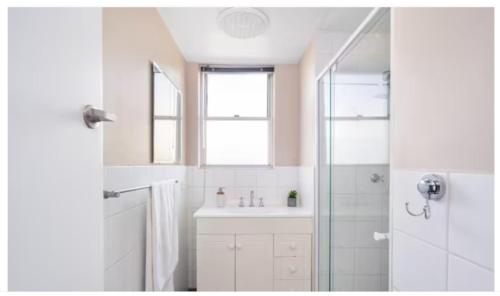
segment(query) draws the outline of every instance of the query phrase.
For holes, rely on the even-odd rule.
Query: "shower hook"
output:
[[[409,202],[405,202],[406,210],[410,216],[419,216],[424,215],[425,219],[429,219],[431,214],[431,211],[429,203],[429,198],[427,197],[425,197],[426,203],[420,213],[413,213],[409,208]]]
[[[431,210],[429,202],[431,200],[437,201],[441,199],[444,195],[445,191],[445,181],[443,177],[439,175],[433,174],[429,174],[422,177],[420,181],[417,184],[417,189],[425,199],[425,205],[420,213],[413,213],[409,208],[409,202],[405,203],[407,213],[413,216],[419,216],[424,215],[425,219],[430,219],[431,215]]]

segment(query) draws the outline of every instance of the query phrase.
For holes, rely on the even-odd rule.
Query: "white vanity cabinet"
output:
[[[279,291],[311,291],[311,235],[307,234],[276,234],[274,237],[274,253],[274,277],[275,279],[274,290]]]
[[[234,271],[235,265],[235,246],[234,235],[213,235],[198,235],[197,240],[197,273],[205,275],[202,277],[198,276],[198,289],[202,288],[203,290],[210,291],[235,291],[235,275]]]
[[[236,291],[268,291],[273,290],[273,234],[236,234],[236,249],[235,276],[236,274],[235,285]]]
[[[311,291],[311,249],[313,225],[313,218],[295,217],[272,218],[262,217],[242,217],[218,218],[209,217],[205,218],[197,218],[197,291]]]

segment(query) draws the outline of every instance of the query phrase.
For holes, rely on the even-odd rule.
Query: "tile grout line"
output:
[[[140,202],[131,207],[128,208],[112,214],[108,216],[104,217],[104,220],[106,220],[113,217],[121,214],[125,214],[125,212],[133,210],[139,207],[147,204],[147,201],[143,201],[145,202]]]
[[[448,251],[448,256],[453,256],[465,261],[479,268],[486,269],[487,271],[494,272],[494,267],[493,269],[491,268],[476,262],[463,256],[450,251]]]
[[[449,243],[450,233],[449,229],[450,221],[450,209],[452,197],[452,189],[450,185],[450,173],[448,170],[446,173],[446,187],[448,191],[446,195],[448,199],[447,204],[446,219],[446,223],[445,227],[446,231],[446,238],[445,242],[446,246],[446,265],[445,269],[446,275],[446,280],[445,285],[446,291],[449,291]]]
[[[137,249],[137,246],[135,245],[130,249],[123,255],[114,261],[108,266],[104,269],[105,272],[109,270],[111,268],[117,264],[132,253],[133,251]]]
[[[392,227],[395,228],[393,229],[403,234],[421,242],[431,247],[438,249],[447,253],[448,253],[448,250],[440,246],[436,245],[433,243],[429,242],[414,235],[407,232],[406,231],[396,227]]]

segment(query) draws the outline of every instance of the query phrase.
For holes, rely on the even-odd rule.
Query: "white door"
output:
[[[83,105],[92,104],[99,108],[102,103],[102,33],[101,8],[10,8],[8,21],[9,37],[9,121],[9,210],[8,272],[9,290],[103,290],[103,266],[102,127],[92,130],[86,127],[82,119]]]
[[[235,291],[235,239],[234,235],[197,235],[197,291]]]
[[[274,270],[273,257],[273,234],[260,234],[258,235],[236,235],[236,291],[273,291],[273,274]]]

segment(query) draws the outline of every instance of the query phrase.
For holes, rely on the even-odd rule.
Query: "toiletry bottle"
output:
[[[220,208],[225,207],[225,193],[223,191],[223,187],[219,187],[218,192],[216,194],[216,206]]]

